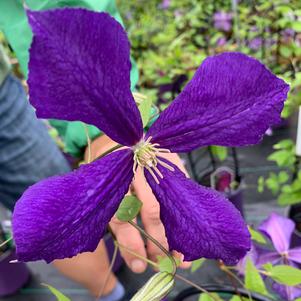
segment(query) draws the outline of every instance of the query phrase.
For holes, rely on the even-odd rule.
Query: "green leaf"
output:
[[[285,192],[286,188],[290,187],[289,185],[285,185],[282,190],[283,192],[279,195],[278,200],[279,205],[282,206],[292,205],[297,204],[301,202],[301,190],[297,191],[293,191],[291,190],[287,192]]]
[[[294,142],[290,139],[284,139],[277,143],[278,144],[273,145],[273,148],[277,150],[284,149],[288,149],[288,150],[293,148],[294,144]]]
[[[143,124],[143,128],[144,127],[148,124],[150,117],[151,113],[152,101],[150,98],[147,98],[143,100],[139,106],[139,110],[140,112]]]
[[[293,49],[290,48],[290,47],[282,45],[279,50],[281,55],[286,58],[287,58],[291,57],[293,53]]]
[[[173,263],[172,263],[170,258],[169,257],[157,256],[157,258],[159,266],[159,270],[162,272],[172,273],[173,269]],[[177,267],[180,263],[180,259],[179,261],[176,257],[175,259]]]
[[[71,299],[70,299],[63,294],[55,288],[47,284],[42,283],[42,285],[47,287],[57,299],[59,301],[71,301]]]
[[[249,226],[248,225],[248,229],[251,235],[251,239],[257,242],[262,244],[266,244],[267,242],[264,236],[259,232],[255,230]]]
[[[292,156],[292,152],[288,150],[283,150],[276,151],[269,156],[268,159],[270,161],[275,161],[279,167],[291,166],[294,162],[294,156]]]
[[[262,266],[265,270],[269,272],[270,270],[271,272],[271,270],[273,267],[274,266],[270,263],[265,263],[267,264],[263,264]]]
[[[222,300],[219,296],[218,294],[214,293],[210,293],[210,295],[206,293],[202,293],[199,297],[198,301],[214,301],[218,300],[222,301]],[[210,297],[212,296],[216,297],[214,298]]]
[[[269,179],[268,177],[265,182],[268,189],[271,190],[273,194],[274,194],[278,193],[279,189],[278,177],[277,176],[275,173],[270,173],[269,175]]]
[[[301,284],[301,270],[298,269],[288,265],[276,265],[278,266],[274,266],[268,271],[270,277],[277,282],[288,286],[293,286]]]
[[[263,175],[262,177],[261,175],[258,179],[258,192],[261,193],[264,191],[264,183],[265,183]]]
[[[142,206],[142,202],[137,198],[134,196],[125,196],[120,205],[117,211],[117,218],[122,221],[126,222],[134,219],[138,214]]]
[[[228,151],[226,147],[218,146],[212,146],[210,147],[213,154],[213,155],[221,161],[224,161],[227,157]]]
[[[278,174],[278,177],[279,183],[283,184],[289,180],[289,176],[287,172],[283,171],[279,171],[281,172]]]
[[[259,293],[263,295],[268,295],[268,292],[265,286],[264,282],[262,278],[252,261],[248,258],[246,263],[245,278],[245,286],[248,290],[253,291]]]
[[[192,273],[196,271],[201,267],[205,260],[205,258],[199,258],[201,259],[194,260],[192,263],[191,267],[191,271]]]
[[[301,32],[301,21],[294,21],[293,23],[292,21],[292,26],[291,27],[294,31],[299,32]]]

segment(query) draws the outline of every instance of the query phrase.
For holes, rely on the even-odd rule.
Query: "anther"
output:
[[[133,172],[135,173],[138,166],[145,168],[149,171],[150,174],[154,179],[157,184],[159,184],[159,178],[163,179],[164,176],[157,166],[159,164],[169,170],[174,172],[174,168],[167,163],[163,161],[158,159],[158,154],[163,153],[170,153],[169,149],[159,148],[156,147],[161,146],[157,143],[152,144],[151,141],[152,137],[151,136],[145,141],[141,141],[133,147],[134,155],[134,159]]]

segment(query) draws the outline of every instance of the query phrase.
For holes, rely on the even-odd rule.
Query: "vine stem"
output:
[[[114,244],[114,250],[111,262],[109,268],[108,272],[107,272],[105,280],[103,285],[102,286],[96,299],[96,301],[103,295],[104,290],[107,285],[110,278],[113,267],[117,257],[118,247],[115,242]]]
[[[204,293],[208,294],[213,300],[218,301],[220,300],[214,296],[216,295],[214,295],[210,292],[198,285],[186,278],[178,274],[175,274],[175,277],[188,284],[189,285],[194,287]]]
[[[149,264],[158,269],[159,269],[159,265],[156,263],[152,261],[145,257],[144,257],[128,248],[127,247],[122,245],[116,241],[115,242],[120,249],[124,249],[127,252],[133,255]]]
[[[164,248],[158,241],[151,236],[135,223],[132,221],[128,221],[128,223],[132,225],[135,228],[144,236],[155,244],[170,260],[172,264],[172,267],[173,269],[171,274],[174,276],[176,274],[177,266],[176,262],[174,258],[169,252],[169,251]]]
[[[202,292],[207,294],[215,301],[219,301],[213,294],[205,289],[186,278],[180,275],[176,274],[174,274],[174,277],[194,287]],[[159,269],[159,265],[151,260],[143,256],[120,244],[115,240],[115,244],[120,248],[125,250],[131,254],[142,260],[151,265],[154,267]]]
[[[123,147],[124,147],[123,145],[119,144],[117,144],[117,145],[111,148],[100,155],[93,160],[94,161],[95,161],[105,156],[114,151]]]
[[[0,244],[0,248],[4,246],[8,243],[14,238],[12,237],[9,238]]]
[[[85,124],[83,124],[84,128],[87,141],[88,151],[88,160],[87,160],[89,164],[91,161],[91,139],[89,135],[88,126]]]
[[[246,288],[243,282],[231,271],[222,263],[220,265],[220,269],[230,276],[234,279],[241,285],[242,285],[242,287]],[[253,301],[252,297],[249,290],[247,289],[246,289],[249,299],[249,300]]]

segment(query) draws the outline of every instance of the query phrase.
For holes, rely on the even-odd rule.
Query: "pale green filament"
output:
[[[152,137],[149,137],[146,141],[142,140],[137,144],[133,147],[134,153],[134,165],[133,170],[135,174],[138,166],[142,168],[146,168],[154,179],[158,185],[160,183],[159,178],[163,179],[163,176],[157,166],[159,164],[164,167],[170,170],[170,171],[174,171],[174,168],[165,162],[164,162],[156,157],[161,153],[170,153],[169,149],[159,148],[157,147],[161,146],[157,143],[152,144],[151,141]]]

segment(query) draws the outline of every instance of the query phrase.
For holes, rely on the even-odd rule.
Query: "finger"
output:
[[[176,251],[172,251],[174,252],[172,253],[175,258],[178,259],[179,263],[179,267],[183,269],[189,269],[191,266],[191,262],[185,261],[184,262],[184,258],[183,254],[180,253]]]
[[[128,223],[124,222],[118,220],[115,215],[110,222],[110,226],[115,236],[117,241],[121,245],[120,250],[121,254],[125,261],[127,265],[132,271],[136,273],[140,273],[144,272],[147,266],[145,262],[133,254],[138,254],[138,256],[146,258],[147,256],[144,243],[139,232],[132,226]],[[125,249],[129,249],[132,253],[131,253]]]
[[[140,214],[145,229],[148,234],[156,239],[164,248],[168,249],[168,245],[166,240],[164,227],[160,219],[160,210],[159,205],[151,190],[146,181],[141,170],[138,170],[135,176],[135,179],[133,185],[134,190],[137,196],[143,203]],[[147,241],[147,253],[149,258],[154,261],[157,261],[157,256],[164,256],[164,252],[161,251],[155,244],[148,240]]]
[[[157,201],[145,179],[142,171],[138,170],[135,176],[135,179],[133,185],[134,190],[137,196],[143,203],[141,211],[141,215],[144,226],[147,232],[152,236],[163,246],[168,250],[168,245],[167,240],[165,234],[165,230],[163,225],[160,219],[160,207]],[[157,256],[164,256],[164,253],[156,246],[152,242],[148,241],[147,244],[147,253],[151,260],[157,260]],[[187,175],[185,168],[182,161],[178,155],[174,154],[163,154],[163,156],[175,164]],[[190,265],[190,263],[183,263],[183,256],[179,253],[175,252],[177,258],[182,262],[180,266],[187,269]]]

